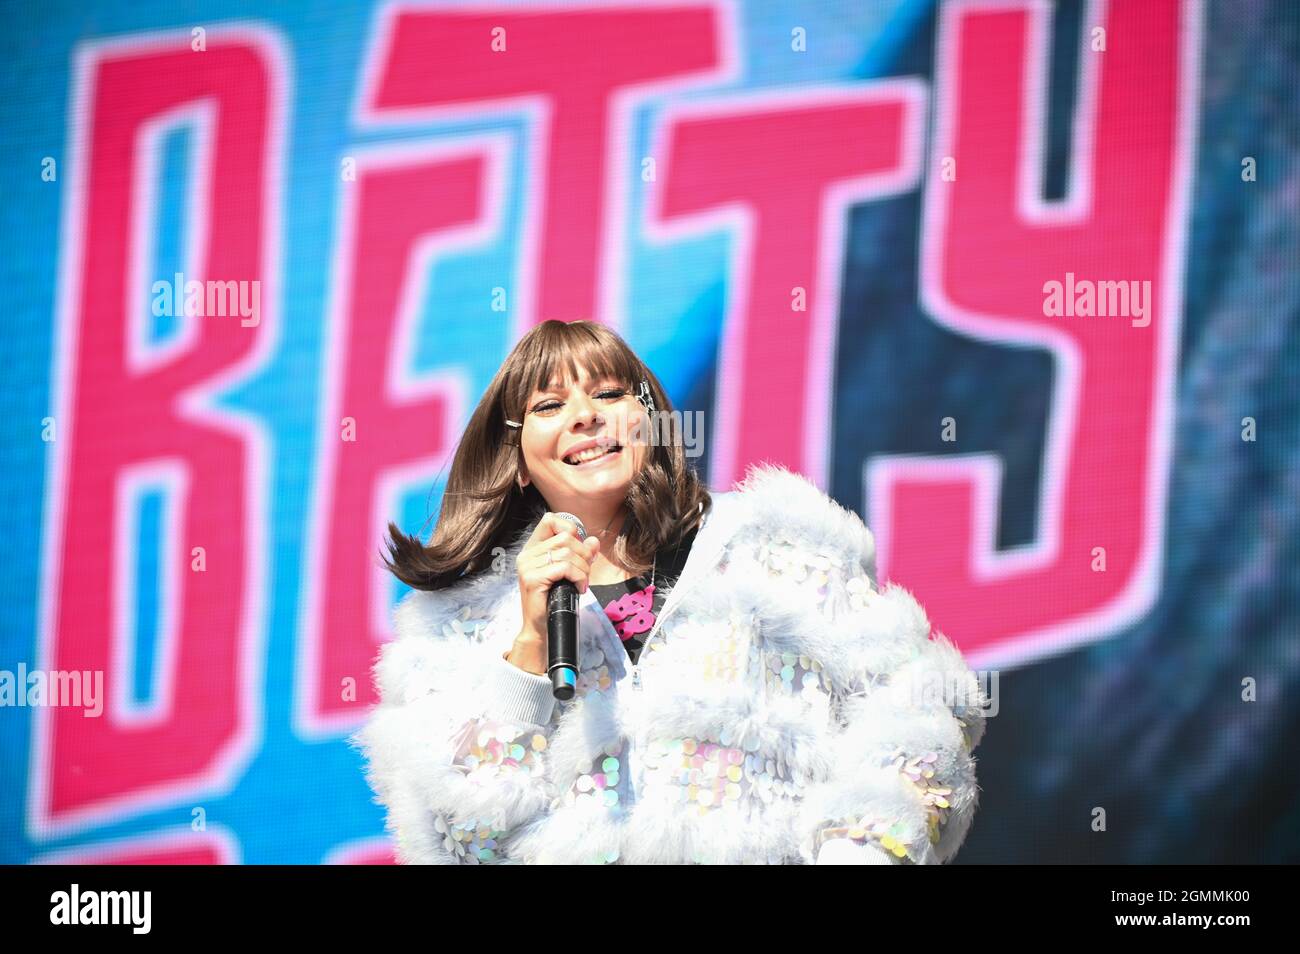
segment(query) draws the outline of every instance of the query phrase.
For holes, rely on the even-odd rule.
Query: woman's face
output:
[[[615,379],[590,379],[584,367],[579,381],[570,383],[568,390],[558,381],[551,390],[534,391],[527,402],[520,440],[524,463],[521,478],[524,484],[533,482],[552,510],[577,510],[585,500],[621,503],[648,450],[644,435],[648,433],[649,418],[640,402]],[[621,449],[598,458],[575,464],[565,459],[595,442],[598,450],[615,442]]]

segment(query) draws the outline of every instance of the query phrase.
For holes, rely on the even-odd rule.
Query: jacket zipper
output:
[[[698,577],[683,589],[680,585],[675,586],[649,635],[643,644],[637,662],[631,664],[632,687],[638,695],[642,690],[642,683],[640,671],[641,661],[645,659],[651,643],[670,613],[680,605],[681,600],[699,578]],[[639,718],[637,731],[629,736],[627,756],[625,764],[628,772],[628,799],[626,808],[629,812],[639,800],[639,786],[637,782],[637,776],[642,770],[639,760],[638,735],[645,730]],[[716,559],[710,563],[709,569],[716,565]],[[723,551],[719,549],[716,556],[721,557]]]
[[[711,553],[706,566],[683,588],[680,576],[643,646],[637,661],[631,664],[632,688],[639,694],[642,689],[642,682],[640,673],[641,661],[645,659],[651,642],[671,612],[679,606],[682,599],[718,561],[725,554],[726,544],[725,538]],[[626,807],[629,811],[639,800],[639,787],[635,778],[641,770],[637,735],[645,729],[638,723],[638,731],[629,736],[625,763],[628,781],[628,801]]]
[[[671,611],[677,608],[681,601],[680,597],[684,596],[684,592],[675,586],[668,601],[643,645],[635,663],[631,663],[633,688],[640,691],[642,687],[640,671],[641,667],[641,661],[645,659],[652,640],[658,632]],[[687,586],[687,590],[698,582],[698,578]]]
[[[679,606],[686,593],[701,582],[708,572],[714,568],[726,552],[727,537],[712,543],[712,549],[698,571],[683,587],[683,578],[679,576],[678,583],[673,588],[661,613],[643,645],[637,662],[631,664],[632,687],[639,692],[642,688],[641,663],[646,658],[652,641],[671,612]]]

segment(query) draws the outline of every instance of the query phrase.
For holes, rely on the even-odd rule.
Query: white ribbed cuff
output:
[[[502,658],[497,660],[490,666],[483,686],[485,715],[503,722],[517,722],[542,726],[550,722],[555,702],[550,676],[531,673],[516,666]]]

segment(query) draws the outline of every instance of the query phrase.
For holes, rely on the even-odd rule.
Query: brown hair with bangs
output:
[[[514,347],[482,396],[455,451],[435,530],[427,546],[389,521],[384,566],[400,580],[415,589],[438,590],[492,566],[495,548],[508,549],[549,508],[532,482],[522,489],[518,483],[523,451],[516,443],[507,443],[508,419],[522,423],[530,395],[551,385],[561,367],[567,370],[566,386],[586,369],[593,379],[606,377],[618,380],[633,394],[639,393],[640,381],[646,380],[658,412],[647,436],[647,454],[629,486],[626,500],[629,512],[612,550],[612,558],[638,575],[649,570],[657,551],[680,542],[698,523],[701,514],[713,505],[708,491],[687,463],[681,435],[670,402],[657,378],[614,331],[595,322],[547,320],[529,331]]]

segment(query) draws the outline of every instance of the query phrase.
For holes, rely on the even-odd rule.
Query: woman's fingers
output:
[[[552,566],[564,566],[560,578],[567,578],[572,580],[579,588],[581,592],[585,592],[587,587],[587,580],[590,573],[590,564],[579,551],[566,546],[560,546],[549,551],[549,555],[541,558]]]
[[[553,513],[546,513],[519,557],[520,575],[530,577],[533,585],[551,584],[560,579],[571,579],[582,593],[588,589],[592,561],[600,548],[599,538],[592,536],[580,539],[572,522]]]

